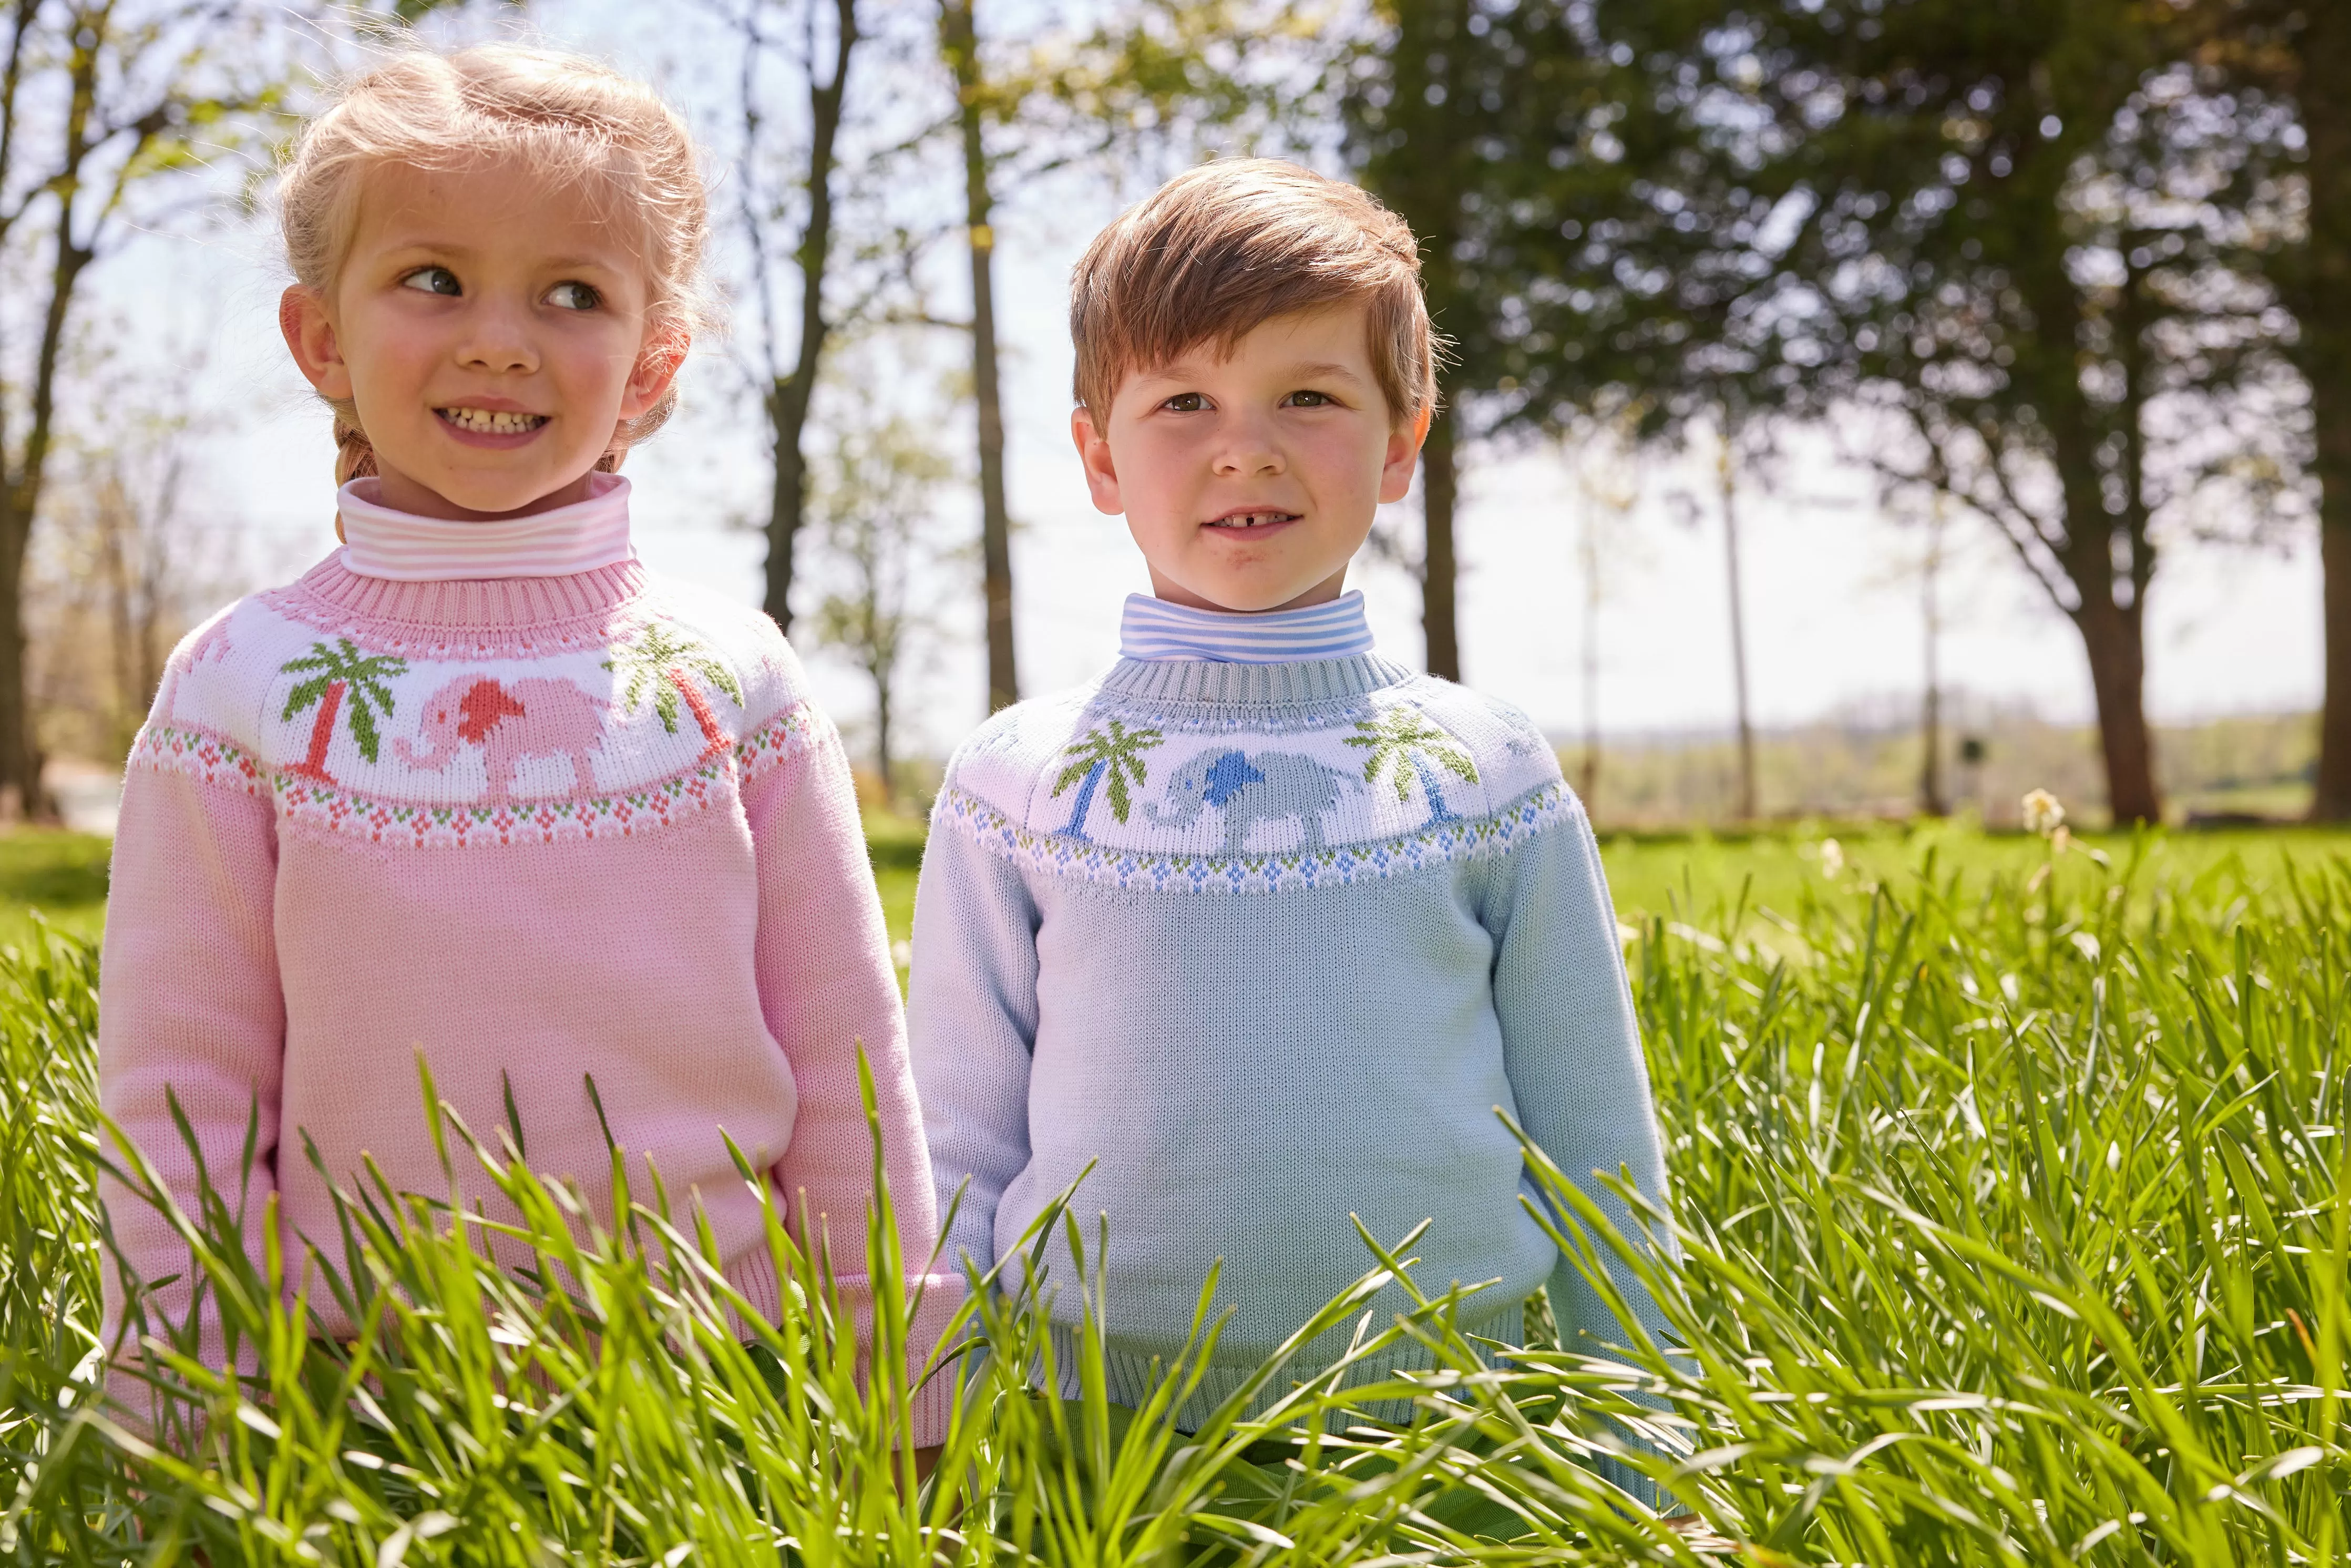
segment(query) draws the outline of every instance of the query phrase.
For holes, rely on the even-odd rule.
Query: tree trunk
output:
[[[2325,646],[2325,682],[2312,816],[2319,821],[2351,821],[2351,102],[2343,87],[2351,70],[2351,16],[2341,4],[2311,5],[2304,13],[2300,116],[2308,139],[2306,170],[2310,183],[2309,230],[2299,298],[2290,298],[2301,328],[2297,358],[2313,399],[2321,496],[2320,538]]]
[[[1599,626],[1602,595],[1598,545],[1593,510],[1598,503],[1587,495],[1579,552],[1584,591],[1584,614],[1581,654],[1585,741],[1578,789],[1588,818],[1593,810],[1601,768],[1601,735],[1598,704],[1600,651]]]
[[[345,682],[330,681],[323,695],[314,721],[304,759],[288,767],[286,771],[332,786],[336,782],[326,768],[326,759],[345,691]]]
[[[1457,497],[1455,413],[1446,407],[1433,419],[1422,455],[1425,541],[1422,577],[1426,665],[1429,674],[1458,683],[1462,677],[1457,630],[1455,526]]]
[[[892,708],[890,681],[886,675],[877,674],[875,680],[876,693],[876,734],[875,751],[879,787],[883,804],[887,809],[894,809],[896,799],[893,778],[893,762],[892,742]]]
[[[942,46],[957,83],[967,200],[967,225],[971,280],[974,392],[977,407],[978,475],[982,506],[982,544],[989,711],[997,711],[1019,701],[1008,506],[1004,473],[1004,434],[992,285],[992,201],[983,135],[985,120],[974,0],[944,0],[941,11]]]
[[[801,447],[816,381],[831,329],[822,296],[833,229],[833,201],[830,180],[836,165],[835,146],[842,120],[847,74],[859,37],[854,0],[836,0],[836,38],[831,79],[819,84],[810,62],[810,136],[807,182],[810,211],[797,256],[801,282],[799,341],[793,370],[772,382],[768,400],[775,462],[763,609],[788,636],[790,630],[794,548],[806,511],[807,466]]]
[[[23,619],[23,580],[30,520],[0,500],[0,820],[44,820],[53,814],[41,787],[42,762],[30,713],[26,639]]]
[[[2143,615],[2139,605],[2120,606],[2107,597],[2088,604],[2074,616],[2087,652],[2097,709],[2098,728],[2112,819],[2116,826],[2161,821],[2160,799],[2154,781],[2152,744],[2144,709]]]
[[[1751,821],[1760,814],[1755,743],[1750,710],[1740,550],[1735,504],[1736,458],[1729,426],[1726,422],[1722,434],[1723,446],[1719,471],[1726,555],[1729,630],[1732,652],[1739,755],[1740,796],[1739,815],[1741,821]]]
[[[1922,597],[1924,647],[1924,695],[1921,717],[1922,756],[1919,806],[1922,815],[1938,819],[1948,814],[1948,803],[1943,788],[1941,702],[1939,677],[1939,639],[1941,624],[1938,581],[1942,559],[1943,498],[1938,495],[1929,522],[1929,540],[1922,569]]]
[[[2351,453],[2346,453],[2326,479],[2320,537],[2323,591],[2325,692],[2319,724],[2319,754],[2311,814],[2314,821],[2351,821]],[[2351,387],[2335,392],[2333,399],[2347,406],[2335,412],[2335,423],[2351,424]]]
[[[787,382],[777,382],[768,397],[773,468],[763,610],[788,637],[791,629],[790,591],[794,581],[796,540],[805,517],[808,467],[800,447],[810,400]]]

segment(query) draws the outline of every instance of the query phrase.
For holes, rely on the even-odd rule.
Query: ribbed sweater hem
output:
[[[1111,1401],[1139,1408],[1168,1375],[1164,1358],[1105,1347],[1103,1356]],[[1260,1364],[1210,1364],[1176,1417],[1179,1429],[1196,1429],[1255,1375]],[[1397,1373],[1429,1370],[1432,1364],[1425,1346],[1408,1341],[1349,1366],[1343,1386],[1353,1387],[1387,1381]],[[1329,1369],[1310,1356],[1292,1363],[1277,1372],[1245,1406],[1244,1419],[1260,1416],[1299,1385]],[[1056,1323],[1050,1329],[1059,1391],[1063,1398],[1078,1398],[1083,1349],[1079,1331]],[[1408,1422],[1413,1410],[1410,1400],[1378,1400],[1353,1406],[1361,1417],[1393,1424]],[[1510,1318],[1507,1312],[1494,1320],[1463,1328],[1470,1335],[1485,1334]]]

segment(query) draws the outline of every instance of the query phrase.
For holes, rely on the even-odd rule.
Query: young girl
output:
[[[284,176],[284,229],[293,276],[280,318],[295,362],[338,414],[340,550],[295,582],[232,605],[181,645],[129,763],[104,950],[100,1049],[103,1107],[190,1207],[198,1172],[166,1100],[183,1108],[211,1180],[235,1201],[249,1115],[259,1133],[242,1206],[252,1254],[273,1191],[287,1257],[337,1236],[329,1184],[355,1186],[369,1155],[397,1189],[445,1194],[418,1084],[421,1051],[441,1094],[477,1133],[517,1122],[534,1168],[609,1193],[607,1126],[641,1185],[651,1169],[706,1212],[734,1284],[771,1315],[779,1301],[758,1195],[737,1175],[726,1134],[767,1174],[794,1226],[824,1227],[845,1298],[858,1303],[872,1163],[856,1052],[871,1060],[904,1250],[923,1260],[935,1244],[933,1190],[886,938],[841,746],[775,625],[753,611],[651,576],[632,552],[623,455],[664,422],[689,339],[706,201],[684,128],[650,92],[593,64],[512,47],[400,56],[362,78],[304,135]],[[121,1259],[143,1280],[180,1279],[147,1300],[150,1322],[188,1311],[190,1252],[159,1212],[115,1183],[104,1191]],[[917,1442],[936,1442],[946,1390],[917,1411]],[[110,1271],[108,1330],[121,1332],[126,1302]],[[468,1205],[497,1197],[461,1159]]]

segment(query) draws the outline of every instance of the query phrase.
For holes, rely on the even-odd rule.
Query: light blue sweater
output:
[[[1092,685],[1001,712],[956,751],[936,805],[914,915],[910,1043],[943,1205],[965,1187],[947,1244],[986,1269],[1091,1161],[1074,1211],[1109,1216],[1107,1335],[1114,1399],[1143,1399],[1152,1361],[1183,1346],[1204,1277],[1221,1258],[1220,1304],[1233,1309],[1215,1374],[1186,1416],[1196,1420],[1320,1307],[1375,1264],[1348,1217],[1390,1243],[1428,1218],[1415,1275],[1426,1290],[1498,1281],[1470,1299],[1464,1327],[1515,1342],[1520,1301],[1546,1281],[1568,1345],[1623,1343],[1624,1332],[1519,1203],[1528,1186],[1520,1150],[1493,1111],[1506,1108],[1571,1176],[1623,1169],[1649,1196],[1664,1187],[1658,1138],[1612,908],[1590,828],[1541,735],[1515,709],[1367,653],[1270,664],[1124,658]],[[1057,1323],[1078,1321],[1066,1248],[1054,1242]],[[1654,1328],[1654,1305],[1621,1270],[1617,1279]],[[1404,1303],[1399,1291],[1377,1302],[1379,1324]],[[1622,1225],[1622,1204],[1587,1184]]]

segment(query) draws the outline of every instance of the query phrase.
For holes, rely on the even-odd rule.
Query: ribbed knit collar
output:
[[[1264,664],[1247,664],[1195,660],[1141,660],[1123,657],[1102,680],[1101,690],[1139,700],[1227,706],[1293,706],[1353,698],[1415,678],[1416,672],[1373,652],[1345,658]]]
[[[1326,603],[1289,610],[1246,613],[1199,609],[1138,593],[1127,597],[1121,629],[1122,657],[1138,661],[1185,660],[1242,664],[1269,664],[1336,660],[1371,653],[1374,645],[1360,591],[1352,591]]]
[[[395,510],[380,502],[380,479],[358,478],[341,486],[337,501],[344,543],[340,563],[354,575],[397,582],[434,582],[559,578],[612,567],[636,559],[630,538],[629,481],[616,475],[594,474],[586,500],[523,517],[478,521],[431,518]]]

